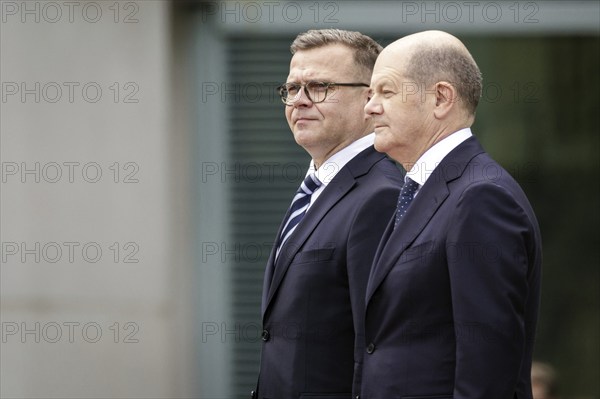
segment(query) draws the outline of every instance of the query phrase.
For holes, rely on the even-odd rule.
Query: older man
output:
[[[470,53],[458,39],[444,32],[428,31],[404,37],[384,49],[377,60],[371,81],[372,97],[364,110],[372,117],[375,128],[375,147],[401,163],[408,172],[400,195],[397,213],[385,232],[376,255],[367,290],[365,327],[366,341],[361,395],[362,399],[423,398],[523,399],[532,397],[530,373],[533,345],[540,295],[541,251],[540,231],[533,211],[525,195],[513,178],[484,151],[470,130],[481,91],[481,74]]]
[[[364,349],[363,323],[365,290],[375,250],[385,227],[394,210],[402,180],[400,171],[392,162],[373,148],[372,124],[363,109],[369,98],[369,85],[372,69],[381,47],[370,38],[357,32],[329,29],[300,33],[291,46],[292,57],[287,81],[278,89],[285,107],[285,115],[296,142],[312,157],[306,178],[295,196],[276,236],[276,242],[266,267],[262,302],[263,342],[258,388],[253,397],[279,399],[307,397],[351,398],[354,375],[359,377]]]

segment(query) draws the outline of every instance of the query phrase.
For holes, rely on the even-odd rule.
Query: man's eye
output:
[[[311,91],[318,92],[323,92],[327,89],[326,88],[324,85],[320,85],[321,84],[317,85],[311,85],[310,87]]]

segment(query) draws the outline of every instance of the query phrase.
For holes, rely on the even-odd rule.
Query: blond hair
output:
[[[383,48],[374,40],[370,37],[359,32],[336,29],[321,29],[319,30],[312,30],[299,34],[290,46],[291,53],[294,54],[298,51],[313,49],[329,45],[340,44],[354,50],[354,60],[357,65],[362,68],[368,73],[369,77],[372,73],[376,59]]]

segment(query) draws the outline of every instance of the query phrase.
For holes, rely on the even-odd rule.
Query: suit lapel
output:
[[[372,264],[373,265],[377,264],[384,248],[394,230],[395,216],[395,212],[391,218],[382,235],[380,242],[376,251],[374,257]],[[374,269],[375,268],[371,268],[369,282],[371,281]]]
[[[421,190],[413,201],[407,213],[400,221],[397,227],[394,229],[395,218],[392,218],[386,232],[388,238],[386,242],[382,241],[376,255],[374,264],[368,284],[366,297],[368,302],[373,293],[396,263],[400,256],[404,251],[414,240],[427,224],[443,202],[448,197],[448,190],[444,181],[434,185],[428,185],[429,181]]]
[[[385,155],[375,151],[373,145],[359,154],[344,166],[327,186],[314,204],[309,209],[302,221],[286,242],[275,263],[276,246],[274,246],[270,255],[265,273],[265,279],[263,287],[262,306],[263,318],[293,259],[326,214],[354,187],[357,179],[367,173],[374,164],[384,159]],[[281,233],[283,226],[280,226],[277,236],[277,239]]]
[[[265,274],[263,284],[261,307],[263,315],[266,309],[267,300],[271,285],[274,273],[275,267],[275,263],[277,248],[284,225],[288,218],[290,211],[289,206],[281,222],[274,241],[274,245],[272,246],[265,270]]]
[[[400,221],[397,227],[393,229],[394,217],[390,222],[375,256],[373,266],[367,287],[366,298],[367,306],[371,297],[404,252],[412,243],[425,227],[449,195],[448,183],[460,177],[464,174],[470,160],[478,154],[484,152],[475,137],[471,137],[463,142],[446,156],[430,176],[413,201],[407,213]],[[383,240],[387,237],[387,241]]]
[[[276,245],[274,245],[271,251],[267,264],[265,271],[265,277],[264,275],[263,285],[261,305],[261,311],[263,315],[266,309],[267,301],[275,266],[274,264],[276,249]],[[279,232],[277,236],[278,238],[280,233]]]
[[[355,185],[355,178],[343,167],[331,183],[326,187],[315,203],[311,206],[299,225],[285,243],[280,252],[278,259],[274,262],[274,251],[272,251],[268,264],[273,269],[271,285],[269,285],[266,300],[263,311],[264,314],[278,288],[294,257],[323,218],[338,201]]]

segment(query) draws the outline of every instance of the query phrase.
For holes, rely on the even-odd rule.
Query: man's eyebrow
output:
[[[377,81],[373,84],[372,82],[371,86],[370,84],[371,88],[380,88],[383,86],[390,86],[395,88],[397,86],[388,78],[381,78],[381,79]]]

